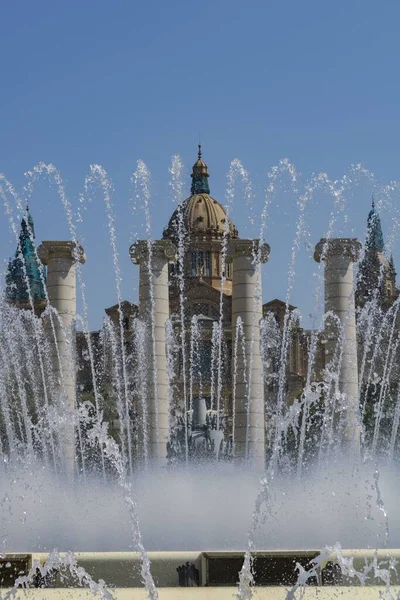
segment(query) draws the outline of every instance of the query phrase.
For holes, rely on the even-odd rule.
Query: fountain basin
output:
[[[232,598],[237,590],[238,574],[243,563],[244,552],[216,552],[193,551],[189,552],[149,552],[148,557],[151,562],[151,571],[161,599],[174,598],[223,599]],[[340,558],[335,553],[323,556],[304,598],[317,598],[335,598],[340,591],[340,598],[377,598],[379,590],[385,590],[386,585],[382,577],[374,568],[366,569],[366,565],[373,565],[375,557],[380,569],[388,569],[390,559],[394,565],[390,572],[391,594],[400,593],[400,549],[386,549],[377,551],[366,549],[341,550]],[[103,580],[116,598],[147,598],[147,592],[143,586],[141,574],[142,562],[140,552],[79,552],[74,554],[61,552],[58,556],[68,565],[72,556],[78,565],[95,582]],[[255,599],[286,598],[287,590],[294,586],[298,579],[297,563],[309,570],[309,563],[320,555],[320,551],[291,550],[259,551],[253,553],[255,586]],[[67,566],[53,570],[49,575],[36,577],[28,590],[28,597],[40,588],[43,599],[66,598],[66,589],[70,598],[86,598],[91,592],[83,587]],[[43,567],[50,558],[48,553],[7,553],[0,556],[0,588],[10,588],[16,577],[27,574],[36,567]],[[348,564],[350,558],[355,572],[366,574],[365,586],[361,586],[360,577],[348,577],[340,565]],[[185,572],[190,573],[189,577],[182,576]]]
[[[367,587],[369,588],[339,587],[334,587],[322,589],[318,588],[307,588],[300,597],[300,590],[294,597],[304,600],[373,600],[387,597],[380,595],[385,587],[379,586]],[[231,600],[237,596],[237,588],[226,587],[224,588],[163,588],[159,590],[159,600]],[[71,589],[67,590],[45,589],[40,592],[40,600],[84,600],[93,598],[92,592],[87,589]],[[254,589],[253,600],[287,600],[287,590],[283,587],[265,587]],[[143,588],[112,589],[112,597],[116,600],[148,600],[148,592]],[[37,590],[20,590],[12,597],[18,599],[37,599]],[[395,597],[400,591],[400,586],[390,588]]]

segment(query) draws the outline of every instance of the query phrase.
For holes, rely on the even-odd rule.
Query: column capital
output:
[[[314,260],[318,262],[334,256],[342,256],[348,258],[350,262],[355,262],[358,260],[362,246],[361,242],[356,238],[322,238],[315,247],[314,256]]]
[[[227,253],[230,260],[242,256],[253,256],[257,261],[258,257],[261,263],[266,263],[268,260],[270,252],[270,246],[265,243],[261,244],[259,239],[232,239],[228,241]]]
[[[84,264],[87,259],[82,246],[73,241],[43,241],[37,249],[39,258],[43,264],[48,265],[49,260],[62,258],[71,259],[72,261]]]
[[[169,262],[173,262],[176,260],[177,250],[175,246],[171,241],[166,239],[167,240],[158,240],[150,242],[147,240],[140,240],[131,245],[129,249],[129,252],[132,263],[136,264],[140,264],[148,260],[150,244],[153,256],[157,256],[164,257]]]

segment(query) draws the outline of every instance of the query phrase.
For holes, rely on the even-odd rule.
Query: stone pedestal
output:
[[[325,260],[325,313],[332,312],[335,318],[328,317],[326,323],[326,365],[332,360],[334,354],[338,348],[338,344],[342,344],[341,361],[339,367],[339,390],[344,396],[348,408],[344,415],[346,420],[343,445],[358,453],[360,445],[359,398],[357,348],[354,288],[355,290],[353,264],[358,260],[362,244],[357,239],[339,238],[331,239],[321,239],[315,249],[314,259],[318,262]],[[340,320],[340,326],[336,321]]]
[[[269,254],[269,247],[265,244],[260,249],[258,240],[245,240],[235,239],[229,241],[228,248],[229,259],[232,260],[232,324],[233,350],[237,333],[237,319],[241,318],[245,343],[245,362],[242,353],[238,351],[236,377],[234,431],[234,450],[236,458],[254,462],[257,466],[264,467],[265,461],[265,420],[264,397],[264,381],[260,349],[260,321],[262,317],[262,302],[261,263],[267,262]],[[234,360],[232,360],[232,369],[234,369]]]
[[[50,305],[57,310],[59,318],[53,318],[55,337],[55,341],[52,328],[48,327],[53,351],[52,366],[57,386],[56,394],[65,410],[62,416],[65,422],[60,435],[62,446],[62,452],[68,476],[73,477],[75,465],[75,447],[74,412],[76,405],[76,359],[75,355],[76,333],[75,328],[76,306],[76,272],[75,267],[77,262],[84,263],[86,259],[83,249],[75,243],[70,241],[44,241],[38,248],[39,259],[47,266],[47,288]]]
[[[166,461],[167,450],[166,446],[169,436],[168,379],[167,375],[166,338],[166,323],[169,318],[169,306],[168,263],[175,260],[176,254],[176,247],[168,240],[160,240],[151,244],[151,249],[147,241],[138,241],[130,247],[130,256],[133,263],[140,265],[139,293],[139,315],[146,324],[148,333],[148,354],[145,358],[148,362],[148,412],[149,434],[148,444],[150,457],[160,463]]]

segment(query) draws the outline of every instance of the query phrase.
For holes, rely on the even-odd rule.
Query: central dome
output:
[[[170,220],[167,230],[176,233],[179,223],[179,212],[182,211],[183,221],[186,233],[197,235],[208,234],[218,238],[223,236],[225,230],[227,217],[226,212],[220,203],[208,194],[194,194],[184,201],[183,205],[175,210]],[[237,237],[237,232],[231,222],[229,225],[229,232],[231,237]]]
[[[193,166],[191,191],[192,195],[183,202],[174,212],[164,233],[164,237],[172,238],[176,238],[178,233],[180,215],[182,215],[185,232],[192,236],[197,236],[217,239],[223,237],[226,226],[227,214],[223,206],[209,194],[208,175],[207,165],[202,159],[201,147],[199,144],[199,150],[198,159]],[[229,223],[229,237],[238,237],[238,231],[231,221]]]

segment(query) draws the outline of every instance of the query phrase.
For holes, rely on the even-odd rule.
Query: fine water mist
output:
[[[254,535],[254,549],[317,549],[340,542],[344,548],[400,547],[400,518],[398,509],[399,473],[394,469],[381,469],[379,476],[379,490],[389,522],[377,504],[376,473],[372,465],[359,467],[354,472],[345,463],[307,474],[300,480],[289,475],[280,477],[265,487],[259,506],[257,528]],[[211,468],[202,466],[191,469],[159,470],[138,473],[133,481],[143,542],[148,551],[199,550],[242,550],[250,527],[260,484],[260,473],[227,465],[216,465]],[[126,551],[134,549],[128,525],[129,515],[118,487],[111,481],[106,483],[100,477],[78,482],[72,487],[68,481],[54,478],[36,464],[19,471],[0,475],[1,497],[1,550],[11,552],[50,551],[54,548],[78,551]]]

